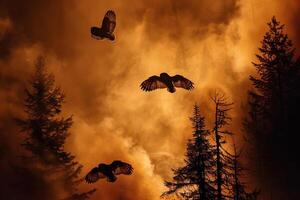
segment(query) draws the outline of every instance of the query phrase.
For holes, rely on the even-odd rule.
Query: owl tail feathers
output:
[[[175,87],[168,87],[168,90],[170,93],[174,93],[176,91]]]
[[[116,40],[115,39],[115,35],[113,34],[108,34],[107,37],[109,39],[112,41]]]
[[[117,179],[117,177],[113,175],[109,175],[111,176],[107,176],[107,181],[110,182],[115,182]]]

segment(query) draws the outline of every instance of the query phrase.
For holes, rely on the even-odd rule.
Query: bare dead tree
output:
[[[229,101],[225,94],[220,91],[214,91],[216,92],[212,95],[210,97],[214,104],[215,109],[214,122],[214,126],[212,132],[214,133],[216,145],[215,146],[215,156],[216,168],[215,172],[216,176],[215,182],[217,189],[217,200],[224,200],[227,196],[226,194],[229,189],[228,179],[230,174],[227,169],[226,163],[226,159],[223,150],[223,146],[226,142],[224,138],[227,135],[232,135],[229,131],[224,128],[230,124],[231,118],[228,113],[232,108],[233,103]]]

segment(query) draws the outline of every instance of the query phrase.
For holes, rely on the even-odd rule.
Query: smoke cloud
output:
[[[111,184],[101,181],[94,185],[98,190],[91,199],[129,199],[152,200],[159,199],[160,194],[164,191],[163,180],[171,177],[171,169],[182,164],[187,139],[191,137],[191,126],[188,118],[191,114],[194,102],[199,102],[202,110],[207,118],[207,127],[211,125],[211,105],[207,94],[215,89],[222,89],[236,103],[232,112],[233,122],[232,127],[238,139],[242,138],[241,125],[247,93],[250,84],[248,80],[249,74],[254,72],[250,62],[255,60],[255,54],[264,33],[267,29],[266,24],[274,14],[286,26],[292,40],[296,43],[299,32],[298,20],[299,16],[298,9],[300,4],[295,0],[286,1],[254,0],[198,1],[194,0],[154,1],[147,0],[101,1],[91,0],[87,2],[79,1],[44,1],[30,0],[26,1],[2,0],[0,4],[0,122],[1,137],[0,156],[3,162],[7,158],[13,161],[14,156],[21,154],[22,149],[18,146],[22,138],[11,118],[23,115],[22,106],[24,95],[24,87],[33,71],[36,57],[45,54],[48,71],[54,73],[57,84],[61,86],[67,97],[64,111],[65,115],[74,114],[72,134],[68,140],[67,149],[76,155],[79,162],[84,165],[83,175],[100,162],[110,162],[116,158],[132,163],[135,170],[133,176],[120,178],[116,183]],[[139,89],[139,84],[149,76],[166,72],[172,75],[181,74],[192,80],[197,87],[191,93],[179,90],[174,95],[161,91],[145,93]],[[117,15],[116,41],[98,41],[91,38],[89,33],[90,27],[101,23],[103,15],[109,9],[115,10]],[[82,189],[92,188],[90,185],[83,185]]]

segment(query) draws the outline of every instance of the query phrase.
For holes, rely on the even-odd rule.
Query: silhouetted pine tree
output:
[[[231,119],[229,115],[228,116],[228,112],[233,104],[234,103],[229,103],[224,93],[220,92],[216,92],[211,98],[214,103],[215,109],[214,124],[213,131],[215,138],[216,145],[215,146],[215,161],[216,165],[215,174],[216,177],[215,182],[217,189],[217,200],[222,200],[226,198],[230,189],[229,184],[230,173],[226,161],[226,156],[223,149],[223,145],[225,144],[224,136],[232,134],[224,128],[227,124],[228,126]]]
[[[69,152],[65,151],[64,147],[66,138],[70,135],[69,129],[72,125],[72,117],[64,118],[59,116],[61,109],[65,97],[60,88],[54,85],[54,76],[46,72],[45,67],[44,60],[41,56],[36,63],[36,70],[30,82],[31,88],[26,90],[27,97],[25,103],[25,110],[27,115],[27,119],[18,120],[19,124],[26,135],[25,141],[22,145],[31,153],[30,161],[34,161],[36,169],[42,171],[45,179],[52,185],[53,189],[59,185],[61,191],[65,192],[65,196],[70,196],[69,199],[78,200],[82,200],[87,199],[95,190],[90,191],[86,193],[78,193],[77,187],[80,182],[79,175],[82,167],[79,163],[75,161],[75,157]]]
[[[246,137],[249,142],[250,146],[249,156],[251,156],[250,162],[255,169],[256,175],[260,184],[267,186],[276,193],[276,198],[281,199],[293,199],[298,196],[293,181],[300,179],[299,167],[299,155],[297,154],[298,148],[297,132],[300,109],[300,73],[299,75],[300,63],[299,59],[295,58],[292,42],[284,32],[284,25],[281,25],[274,16],[268,25],[269,29],[266,33],[261,43],[257,57],[258,61],[253,64],[257,72],[256,76],[249,76],[254,87],[248,95],[249,107],[249,114],[245,120],[244,126],[246,133]],[[278,195],[285,190],[289,190],[287,194]],[[261,189],[266,192],[266,187]]]
[[[237,152],[237,150],[235,144],[233,144],[233,152],[232,154],[226,151],[225,150],[226,156],[226,160],[228,168],[230,171],[230,178],[231,176],[230,185],[231,189],[230,190],[230,195],[233,200],[256,200],[259,193],[259,191],[255,189],[255,190],[251,192],[247,192],[245,188],[245,184],[241,181],[241,179],[244,174],[244,169],[241,164],[240,161],[241,151]]]
[[[278,133],[284,131],[288,115],[286,106],[288,106],[289,96],[293,93],[298,94],[295,87],[299,74],[299,70],[294,59],[294,50],[292,44],[287,35],[283,33],[283,29],[284,25],[280,25],[274,16],[269,24],[268,22],[269,30],[265,35],[263,39],[261,48],[259,48],[260,54],[256,55],[259,63],[253,63],[257,71],[258,77],[250,76],[250,79],[256,89],[251,95],[254,101],[258,101],[262,111],[261,113],[263,118],[268,120],[273,131]]]
[[[173,170],[174,174],[173,181],[165,181],[165,185],[170,189],[161,196],[171,195],[175,193],[179,195],[184,199],[202,200],[213,199],[215,198],[215,191],[212,180],[214,163],[213,158],[212,147],[209,142],[208,139],[210,133],[205,127],[204,117],[201,116],[199,106],[195,105],[193,117],[191,119],[193,126],[194,131],[193,138],[188,141],[187,146],[187,150],[185,162],[185,166]]]

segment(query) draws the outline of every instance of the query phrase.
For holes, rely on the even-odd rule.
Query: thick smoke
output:
[[[57,83],[63,89],[67,96],[64,113],[74,115],[74,123],[71,136],[68,140],[67,148],[76,155],[80,163],[84,165],[84,173],[100,162],[110,162],[114,159],[121,159],[132,163],[135,169],[134,175],[130,177],[122,177],[114,184],[109,184],[103,181],[96,184],[98,190],[92,199],[132,199],[149,200],[158,199],[164,189],[162,180],[170,177],[172,168],[181,164],[184,154],[186,141],[191,135],[191,126],[188,118],[191,114],[193,103],[200,102],[209,126],[212,108],[207,93],[217,88],[224,90],[235,103],[232,129],[241,136],[241,123],[247,91],[249,73],[253,71],[251,65],[263,34],[266,30],[266,23],[274,14],[286,25],[292,37],[297,36],[297,19],[295,5],[299,7],[296,1],[287,2],[266,0],[262,1],[255,0],[197,1],[170,1],[99,1],[41,1],[35,0],[23,1],[1,0],[0,7],[0,98],[1,139],[4,144],[0,148],[0,159],[4,149],[10,149],[5,156],[11,160],[21,152],[19,145],[21,137],[12,120],[13,117],[22,115],[22,104],[24,86],[32,73],[34,60],[40,54],[45,55],[48,70],[55,74]],[[179,90],[173,95],[162,91],[144,94],[139,88],[140,82],[154,74],[158,74],[164,71],[173,74],[182,74],[195,82],[197,88],[191,93]],[[103,16],[107,9],[115,10],[117,15],[116,42],[98,41],[90,38],[89,27],[100,24]],[[91,188],[88,184],[81,189]]]

